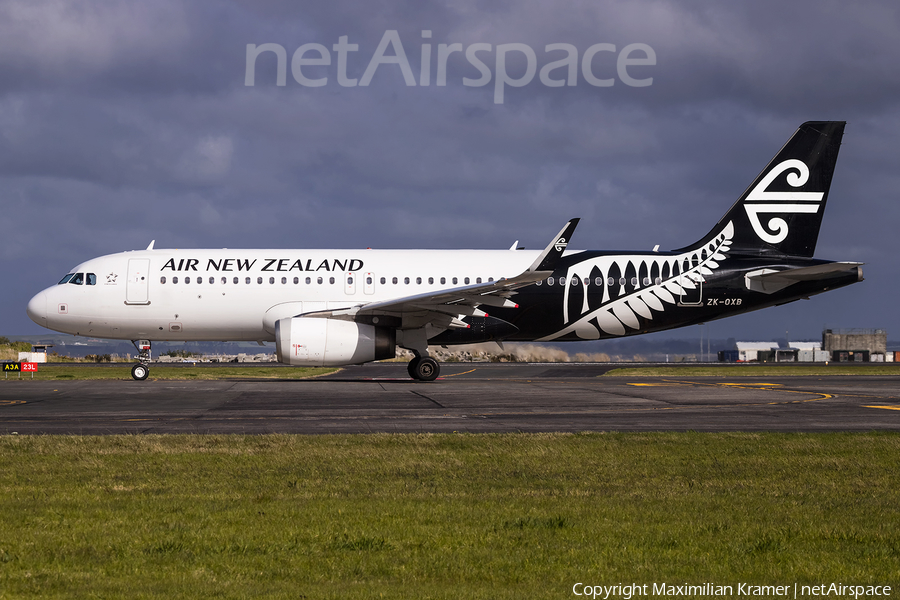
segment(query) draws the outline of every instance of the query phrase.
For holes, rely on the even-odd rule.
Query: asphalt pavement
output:
[[[441,379],[427,383],[410,380],[403,363],[381,363],[346,368],[329,376],[305,380],[271,379],[229,379],[206,381],[162,381],[151,378],[147,381],[119,380],[0,381],[0,434],[276,433],[469,432],[693,431],[900,431],[900,379],[890,376],[686,377],[677,366],[660,377],[601,377],[606,370],[623,365],[443,363]]]

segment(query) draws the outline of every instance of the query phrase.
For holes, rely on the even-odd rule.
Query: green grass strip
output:
[[[840,583],[895,585],[900,584],[900,434],[798,434],[572,434],[301,436],[118,436],[102,437],[0,436],[0,598],[472,598],[571,598],[573,584],[750,583],[760,585]]]
[[[735,377],[745,376],[762,377],[785,376],[813,376],[846,375],[865,376],[900,375],[900,364],[871,364],[859,365],[838,363],[830,365],[769,365],[765,364],[686,366],[656,367],[636,367],[616,368],[601,375],[608,377]]]
[[[171,366],[151,364],[149,380],[213,380],[238,378],[261,379],[303,379],[337,372],[338,368],[306,367],[224,366]],[[11,373],[0,375],[0,385],[4,381],[28,380],[43,381],[68,380],[131,380],[131,369],[133,362],[107,366],[77,365],[53,366],[39,365],[37,373]]]

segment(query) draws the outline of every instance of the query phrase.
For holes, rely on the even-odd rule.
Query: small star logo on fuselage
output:
[[[117,274],[111,273],[110,274],[106,276],[107,283],[115,283],[117,278]]]

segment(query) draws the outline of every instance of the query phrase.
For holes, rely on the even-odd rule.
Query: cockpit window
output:
[[[80,285],[84,285],[84,273],[77,273],[69,280],[68,284]]]
[[[60,285],[68,283],[71,278],[75,275],[74,273],[70,273],[65,276],[59,281],[58,285]]]
[[[97,278],[96,274],[91,273],[87,273],[87,285],[96,285],[97,279]]]

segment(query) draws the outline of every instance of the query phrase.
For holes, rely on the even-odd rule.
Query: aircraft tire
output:
[[[415,357],[408,363],[407,368],[409,376],[414,379],[418,379],[416,372],[416,367],[421,359],[420,357]]]
[[[422,381],[433,381],[440,375],[440,367],[436,360],[430,357],[422,357],[416,362],[415,366],[410,368],[413,374],[413,378]]]
[[[149,368],[145,365],[139,363],[133,366],[131,372],[133,379],[140,381],[146,380],[149,375]]]

